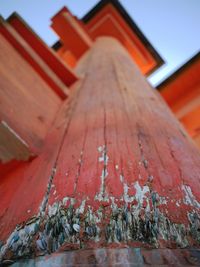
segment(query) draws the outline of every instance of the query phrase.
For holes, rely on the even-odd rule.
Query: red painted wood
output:
[[[76,75],[70,67],[64,64],[63,63],[54,51],[51,49],[41,40],[18,14],[14,13],[9,19],[8,21],[12,26],[21,36],[38,54],[46,63],[53,71],[62,81],[65,85],[69,86],[73,84],[78,79]]]
[[[7,23],[2,20],[0,22],[0,30],[1,34],[5,37],[24,58],[38,73],[51,88],[63,99],[64,99],[69,95],[69,91],[65,84],[58,78],[55,74],[37,54],[29,45],[26,41],[22,39],[20,35]]]
[[[200,74],[199,76],[200,70],[200,53],[196,55],[181,68],[177,71],[164,82],[159,85],[158,88],[162,96],[175,114],[178,119],[179,119],[186,129],[187,131],[200,149],[200,121],[199,117],[200,111]]]
[[[5,240],[14,229],[15,225],[36,215],[48,223],[52,218],[61,223],[61,211],[65,213],[65,220],[69,219],[72,232],[70,240],[58,245],[64,248],[114,247],[129,246],[134,247],[138,246],[181,247],[198,245],[199,231],[200,197],[200,156],[199,152],[159,95],[150,86],[132,60],[130,56],[116,39],[103,37],[98,39],[83,60],[78,63],[83,77],[79,84],[75,84],[76,89],[63,105],[54,125],[49,133],[42,154],[28,163],[21,164],[13,172],[7,173],[0,182],[0,195],[2,196],[0,204],[0,237]],[[95,238],[87,234],[87,225],[95,225],[97,233]],[[155,229],[150,228],[146,222],[147,220],[154,226],[158,226],[164,219],[165,225],[161,225],[157,237],[154,233]],[[73,218],[67,215],[70,209],[70,203],[73,207]],[[45,232],[46,225],[41,222],[40,234]],[[125,221],[127,213],[131,216],[131,223]],[[54,243],[58,242],[60,235],[55,233]],[[51,224],[51,230],[55,232],[56,223]],[[194,222],[189,221],[190,216],[195,215]],[[134,236],[134,230],[144,237]],[[44,214],[38,214],[42,205]],[[55,211],[56,205],[60,205],[59,211]],[[46,196],[48,202],[44,204],[43,200]],[[55,214],[51,214],[52,206]],[[148,235],[155,238],[150,240]],[[36,238],[40,239],[38,232]]]
[[[87,66],[86,77],[80,92],[77,106],[75,110],[59,156],[56,175],[53,182],[55,186],[51,194],[50,203],[60,200],[66,196],[75,197],[80,204],[82,199],[90,198],[87,203],[96,206],[98,202],[94,201],[95,195],[99,194],[101,182],[100,178],[104,163],[98,161],[102,153],[98,153],[98,148],[106,145],[109,159],[107,168],[108,176],[105,180],[105,196],[119,198],[123,193],[123,184],[120,180],[120,175],[124,175],[124,181],[131,188],[128,192],[131,196],[134,192],[133,184],[137,182],[143,186],[149,183],[148,177],[152,175],[153,179],[151,186],[159,195],[169,199],[167,209],[163,208],[163,212],[167,212],[169,217],[176,222],[187,222],[187,215],[185,211],[191,209],[185,205],[177,208],[176,201],[184,198],[184,193],[180,186],[184,184],[190,186],[195,197],[199,202],[199,184],[200,178],[199,174],[200,160],[199,152],[193,145],[182,128],[157,93],[152,90],[130,58],[115,40],[101,39],[90,52],[90,60]],[[148,161],[148,168],[144,167],[143,160]]]
[[[66,116],[66,111],[56,120],[58,121],[52,131],[48,136],[43,153],[36,159],[19,167],[13,172],[5,176],[1,183],[1,195],[3,195],[1,203],[1,236],[5,237],[13,228],[16,223],[20,222],[37,213],[43,199],[52,168],[56,167],[56,173],[53,180],[49,200],[50,205],[67,197],[75,198],[77,208],[86,199],[86,207],[90,206],[95,210],[103,207],[103,214],[111,214],[112,198],[119,207],[126,201],[126,197],[133,197],[136,192],[134,185],[138,184],[142,187],[148,185],[150,189],[166,199],[167,204],[160,206],[160,210],[174,222],[188,224],[187,211],[196,210],[195,206],[184,203],[184,191],[180,188],[184,185],[190,186],[196,201],[200,201],[199,194],[199,176],[200,158],[199,153],[187,136],[185,132],[158,95],[148,84],[130,58],[116,40],[102,37],[94,46],[91,51],[86,66],[86,75],[80,86],[79,93],[76,97],[71,113]],[[104,146],[108,157],[107,166],[102,160]],[[102,185],[101,177],[104,167],[108,173]],[[181,204],[177,207],[176,203],[180,200]],[[103,229],[104,223],[98,226]],[[26,212],[30,209],[30,213]]]
[[[137,64],[144,75],[148,75],[156,66],[158,64],[155,59],[151,54],[147,47],[140,38],[134,31],[127,23],[111,3],[107,3],[95,16],[86,23],[86,28],[91,38],[95,40],[99,37],[104,36],[108,36],[116,38],[127,50],[130,54],[132,58]]]
[[[36,155],[41,151],[46,135],[55,117],[61,103],[59,98],[41,78],[34,70],[17,52],[4,37],[0,34],[0,88],[0,119],[6,122],[28,145],[32,153]]]
[[[49,179],[53,172],[53,169],[55,165],[65,132],[67,129],[70,118],[71,101],[73,104],[73,96],[71,96],[71,100],[63,104],[58,113],[56,121],[48,134],[41,154],[29,162],[19,164],[9,172],[4,169],[0,174],[1,177],[0,182],[0,194],[1,198],[0,205],[0,239],[5,240],[17,224],[27,220],[40,212],[44,198],[48,188]],[[76,93],[75,89],[72,95]]]
[[[69,49],[71,53],[75,56],[77,60],[91,47],[92,43],[92,41],[90,37],[85,30],[80,24],[71,14],[66,8],[63,8],[62,10],[55,15],[52,19],[52,24],[51,26],[56,33],[57,33],[65,47]]]

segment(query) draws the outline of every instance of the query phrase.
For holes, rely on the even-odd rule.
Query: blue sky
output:
[[[200,0],[120,0],[121,3],[138,26],[147,38],[165,61],[165,65],[161,67],[158,71],[150,76],[149,80],[152,85],[156,85],[158,84],[182,65],[200,50]],[[67,6],[73,13],[75,15],[80,18],[94,6],[99,1],[93,0],[88,0],[86,1],[80,0],[0,0],[0,14],[6,19],[13,11],[17,11],[48,45],[52,45],[58,38],[49,26],[50,24],[50,18],[60,9],[64,6]]]

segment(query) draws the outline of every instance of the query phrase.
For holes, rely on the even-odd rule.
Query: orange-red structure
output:
[[[1,261],[5,263],[9,259],[15,259],[49,253],[65,249],[90,248],[138,247],[151,248],[176,248],[199,247],[200,237],[200,196],[200,156],[199,151],[181,125],[166,105],[157,91],[152,89],[144,77],[160,66],[163,61],[128,15],[118,1],[114,0],[107,1],[103,0],[81,20],[73,16],[67,8],[63,8],[52,19],[52,27],[61,39],[51,49],[44,44],[17,14],[13,14],[7,21],[1,19],[0,28],[0,102],[0,157],[1,161],[0,200],[0,219]]]
[[[177,117],[185,127],[188,132],[195,142],[198,147],[200,147],[200,74],[200,52],[192,58],[181,68],[166,80],[158,86],[158,88],[162,95]]]

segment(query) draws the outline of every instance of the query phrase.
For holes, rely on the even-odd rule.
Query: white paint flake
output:
[[[200,204],[196,199],[192,192],[191,187],[187,185],[182,185],[182,190],[184,191],[185,195],[184,203],[197,208],[200,208]]]
[[[79,214],[83,214],[84,213],[86,200],[83,200],[81,203],[80,207],[78,209],[77,207],[76,213]]]
[[[99,193],[95,196],[95,200],[104,201],[109,201],[107,194],[105,192],[105,180],[108,175],[107,167],[109,158],[107,154],[106,146],[104,145],[99,147],[98,148],[98,152],[101,153],[102,153],[98,160],[103,163],[103,168],[102,173],[100,177],[101,181],[100,189]]]
[[[145,186],[141,187],[138,182],[137,180],[134,184],[134,187],[136,191],[135,197],[138,202],[142,205],[143,203],[144,198],[148,198],[144,195],[147,195],[145,194],[150,192],[150,191],[148,186]]]

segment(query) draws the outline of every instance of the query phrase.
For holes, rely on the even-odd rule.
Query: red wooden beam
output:
[[[11,128],[9,126],[5,121],[1,121],[0,124],[0,159],[2,163],[6,163],[12,160],[22,160],[27,161],[32,156],[34,156],[31,152],[27,143]]]
[[[25,40],[7,23],[1,19],[0,20],[0,32],[18,51],[29,63],[38,73],[48,84],[62,99],[65,99],[69,94],[69,90],[63,82],[56,75],[48,66],[37,54]]]
[[[71,14],[68,10],[67,8],[64,8],[56,14],[52,19],[52,24],[51,26],[59,36],[62,41],[63,42],[65,47],[67,47],[78,60],[91,46],[92,45],[92,41],[86,30],[84,28]]]
[[[38,221],[36,217],[39,213],[43,214],[47,204],[48,196],[53,177],[55,173],[55,166],[60,148],[62,144],[64,135],[69,123],[70,117],[66,118],[66,113],[71,111],[70,102],[64,102],[59,111],[56,119],[52,127],[47,135],[43,149],[39,156],[33,159],[29,162],[22,162],[17,165],[13,162],[10,167],[12,167],[10,172],[4,168],[1,174],[0,185],[0,193],[1,197],[0,208],[1,206],[0,215],[1,218],[0,223],[0,240],[4,242],[17,224],[22,223],[34,217],[36,222]],[[72,95],[77,91],[75,89],[72,93]],[[73,102],[73,95],[70,100]]]
[[[17,13],[13,13],[7,20],[9,23],[34,50],[45,62],[52,70],[62,81],[66,86],[71,86],[78,79],[76,75],[71,68],[62,62],[56,53],[45,44],[27,24]]]
[[[21,142],[22,147],[28,146],[30,154],[37,155],[41,152],[46,136],[59,108],[61,101],[60,99],[54,92],[38,74],[4,37],[0,34],[0,92],[0,120],[6,128],[10,141],[6,141],[1,140],[0,145],[1,148],[9,148],[11,140],[10,137],[10,133],[13,137],[13,141]]]

